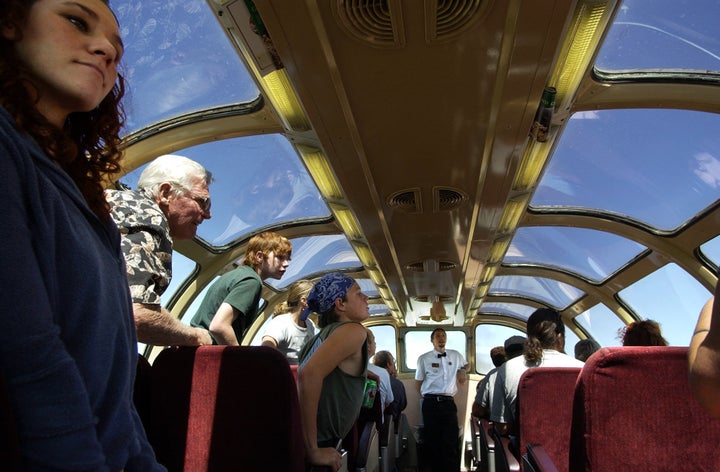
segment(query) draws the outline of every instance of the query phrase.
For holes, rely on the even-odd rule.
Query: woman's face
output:
[[[61,128],[68,115],[73,112],[89,111],[98,106],[115,84],[117,77],[117,67],[123,51],[117,22],[109,7],[101,0],[36,0],[29,11],[27,20],[19,35],[14,27],[6,26],[1,30],[5,39],[14,40],[16,53],[28,72],[28,77],[37,91],[37,108],[49,121]]]

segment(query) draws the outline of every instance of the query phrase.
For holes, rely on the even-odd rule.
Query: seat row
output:
[[[527,370],[521,378],[518,390],[519,433],[516,450],[511,447],[507,438],[500,437],[489,422],[472,417],[470,422],[474,432],[474,448],[479,470],[500,471],[516,470],[546,472],[568,472],[635,470],[652,471],[711,471],[720,469],[720,420],[709,417],[693,398],[688,386],[687,347],[606,347],[591,356],[582,369],[560,368],[540,368]]]
[[[161,351],[152,365],[143,357],[139,357],[135,394],[135,403],[159,462],[166,466],[169,472],[191,471],[195,472],[232,470],[255,471],[277,470],[295,472],[306,471],[305,453],[297,391],[297,368],[289,366],[284,356],[277,350],[265,347],[204,346],[200,347],[172,347]],[[384,419],[378,397],[372,409],[363,409],[353,428],[343,442],[347,455],[347,470],[359,471],[392,471],[395,462],[396,442],[392,417],[388,414]]]

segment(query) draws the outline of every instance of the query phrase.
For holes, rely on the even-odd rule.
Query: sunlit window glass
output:
[[[714,0],[624,0],[603,43],[596,62],[596,68],[603,71],[632,71],[636,70],[681,69],[700,71],[720,71],[720,43],[717,32],[717,21],[720,16],[720,3]]]
[[[699,247],[704,256],[714,263],[715,267],[720,267],[720,236],[715,237]]]
[[[618,330],[623,328],[624,324],[620,318],[606,306],[602,304],[599,304],[594,307],[575,317],[574,321],[583,328],[586,332],[591,334],[596,341],[602,346],[619,346],[620,342],[617,337]],[[569,349],[574,346],[567,346],[568,352],[573,352]]]
[[[118,18],[124,45],[124,55],[120,72],[126,79],[128,86],[124,101],[127,114],[126,132],[132,132],[153,123],[186,113],[223,105],[247,102],[255,99],[260,95],[257,87],[207,3],[200,0],[178,1],[156,0],[113,0],[112,7]]]
[[[485,374],[495,367],[490,356],[490,350],[497,346],[504,346],[505,341],[512,336],[520,336],[525,337],[525,333],[517,329],[501,325],[487,324],[480,324],[475,328],[476,360],[476,372],[480,374]]]
[[[660,323],[663,335],[671,345],[689,346],[691,335],[697,318],[702,307],[712,294],[696,280],[676,264],[668,264],[620,292],[619,296],[641,319],[652,319]]]
[[[434,349],[431,340],[431,334],[433,329],[427,330],[408,331],[405,336],[405,368],[409,370],[414,370],[417,366],[417,360],[419,356]],[[458,331],[445,330],[447,335],[446,349],[453,349],[460,352],[467,361],[467,340],[464,332]]]
[[[383,351],[389,351],[397,363],[396,333],[396,329],[390,325],[375,325],[368,328],[374,333],[376,345],[376,352]],[[396,366],[399,371],[399,366]]]

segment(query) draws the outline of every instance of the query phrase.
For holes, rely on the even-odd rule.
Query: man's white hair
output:
[[[186,192],[191,190],[198,180],[204,180],[209,185],[212,181],[212,174],[197,162],[183,156],[175,155],[162,155],[153,160],[143,171],[138,181],[138,188],[144,191],[152,198],[157,197],[158,191],[161,184],[166,183],[174,184],[175,191],[179,187]]]

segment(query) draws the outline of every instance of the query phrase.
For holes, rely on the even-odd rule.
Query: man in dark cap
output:
[[[497,356],[493,356],[493,351],[497,352],[497,348],[491,349],[491,355],[495,368],[489,371],[482,380],[478,383],[475,400],[472,406],[472,414],[480,418],[485,418],[489,419],[491,402],[494,389],[497,369],[506,361],[522,354],[526,338],[521,336],[515,335],[505,340],[504,346],[500,347],[504,352],[504,356],[496,363]]]

